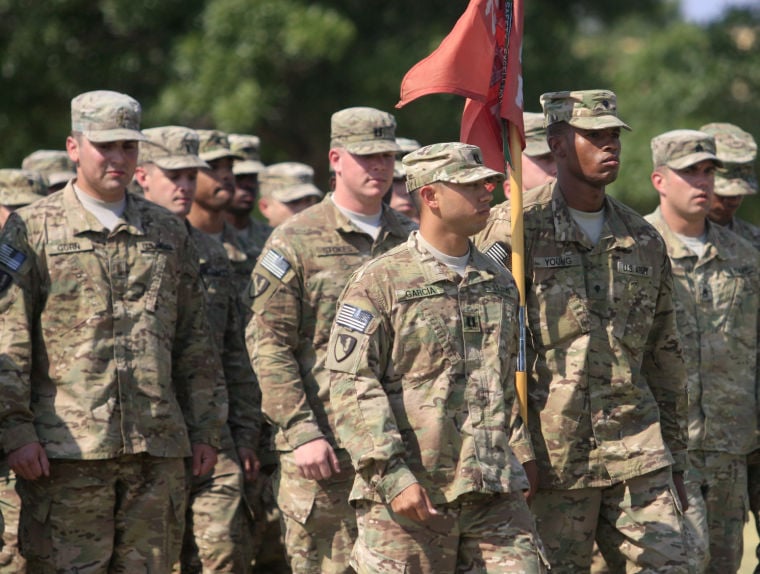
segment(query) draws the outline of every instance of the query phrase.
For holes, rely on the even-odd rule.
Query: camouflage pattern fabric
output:
[[[582,129],[602,129],[618,127],[628,130],[632,129],[618,117],[615,93],[609,90],[599,89],[588,90],[548,92],[541,95],[540,99],[545,119],[545,126],[561,122],[565,122],[574,127]]]
[[[479,494],[465,495],[455,502],[439,508],[440,516],[423,525],[392,513],[387,505],[368,501],[359,501],[357,508],[359,535],[351,563],[357,574],[375,574],[379,572],[402,572],[411,574],[472,573],[492,572],[522,574],[537,574],[546,572],[546,562],[537,540],[534,521],[521,493],[497,494]]]
[[[250,257],[247,252],[251,249],[241,239],[235,228],[229,223],[225,221],[222,233],[222,244],[232,267],[233,274],[231,278],[235,291],[243,297],[250,281],[251,274],[256,262],[256,257]]]
[[[54,574],[60,572],[130,572],[167,573],[179,556],[180,537],[171,535],[181,531],[184,520],[184,464],[181,458],[155,457],[143,454],[96,461],[73,461],[51,460],[50,477],[32,481],[18,480],[19,492],[23,501],[19,537],[22,551],[27,560],[27,571],[36,574]]]
[[[244,230],[236,230],[237,236],[243,250],[251,263],[248,265],[254,265],[262,251],[267,240],[272,231],[272,227],[266,223],[252,217],[251,216],[249,225]],[[250,277],[250,271],[246,279],[246,288]]]
[[[141,107],[138,101],[126,94],[107,90],[98,90],[79,94],[71,100],[71,131],[82,133],[87,139],[93,142],[131,141],[140,141],[146,139],[140,131]]]
[[[534,523],[521,492],[528,487],[527,478],[509,443],[521,447],[524,460],[534,458],[515,401],[514,383],[517,291],[510,275],[473,248],[463,279],[421,247],[415,231],[404,244],[380,256],[354,273],[341,297],[328,348],[326,366],[331,372],[331,401],[333,405],[339,437],[351,455],[357,474],[349,500],[357,502],[360,533],[351,565],[360,572],[381,572],[385,563],[409,572],[451,572],[489,566],[505,572],[542,572]],[[444,505],[442,517],[425,526],[391,514],[386,505],[405,488],[418,481],[435,505]],[[511,493],[516,496],[495,496],[500,493]]]
[[[525,193],[525,213],[527,312],[527,352],[530,432],[538,464],[541,488],[569,489],[607,486],[672,465],[675,472],[686,470],[687,449],[685,369],[677,335],[670,266],[661,236],[635,212],[610,197],[605,197],[605,222],[598,244],[593,246],[572,218],[555,182]],[[511,224],[509,203],[493,208],[486,228],[476,237],[476,245],[505,265],[509,259]]]
[[[740,218],[734,217],[726,227],[747,241],[749,241],[756,249],[760,250],[760,227],[754,225]]]
[[[10,469],[3,455],[0,464],[0,531],[2,535],[0,542],[0,574],[18,574],[26,572],[26,560],[20,555],[18,540],[18,532],[20,517],[21,501],[15,489],[16,481],[15,473]]]
[[[290,574],[291,570],[288,564],[283,531],[281,525],[282,515],[276,502],[273,486],[273,474],[276,470],[276,466],[262,462],[262,469],[255,481],[246,483],[246,497],[250,504],[255,519],[253,535],[250,543],[253,556],[253,574]],[[268,455],[260,456],[260,460],[273,457],[276,465],[276,456],[269,446]]]
[[[276,426],[275,449],[284,453],[310,441],[324,437],[336,447],[332,411],[329,401],[329,376],[323,369],[327,343],[338,297],[351,273],[364,262],[404,241],[415,224],[385,207],[381,218],[382,230],[375,241],[360,231],[337,209],[329,195],[320,203],[294,216],[273,231],[252,274],[246,307],[250,308],[253,315],[246,328],[246,342],[262,391],[262,409],[266,417]],[[275,494],[283,514],[287,514],[278,493],[290,492],[300,507],[290,515],[298,525],[303,523],[316,497],[329,497],[330,481],[301,481],[286,469],[282,471]],[[351,521],[352,510],[345,497],[338,502]],[[287,547],[291,560],[298,548]],[[343,454],[345,468],[350,468],[347,455]],[[318,531],[310,531],[309,536],[321,537]],[[337,481],[342,484],[351,481],[342,477]],[[286,532],[286,541],[294,539]],[[351,532],[349,527],[340,531]]]
[[[353,107],[337,111],[331,117],[331,134],[330,148],[345,148],[349,153],[361,155],[390,152],[399,152],[401,148],[396,142],[395,138],[396,120],[392,114],[369,107]]]
[[[402,162],[405,169],[407,190],[411,192],[427,184],[438,182],[445,182],[461,184],[466,184],[488,179],[501,183],[504,179],[504,174],[491,169],[484,165],[481,151],[477,146],[456,142],[448,142],[428,145],[404,156]]]
[[[76,168],[74,163],[68,156],[67,152],[63,150],[36,150],[23,159],[21,167],[25,170],[37,171],[43,175],[50,186],[54,186],[65,183],[76,176]]]
[[[537,518],[538,531],[545,545],[553,571],[570,574],[588,573],[591,566],[592,549],[595,539],[607,561],[610,572],[655,572],[659,574],[686,574],[690,572],[686,549],[682,512],[672,483],[670,469],[664,468],[655,472],[632,478],[604,488],[552,489],[539,490],[530,506]]]
[[[677,170],[683,169],[705,160],[711,160],[719,167],[723,164],[716,155],[716,148],[715,139],[712,135],[695,130],[681,129],[666,132],[651,139],[652,160],[654,167],[665,166]]]

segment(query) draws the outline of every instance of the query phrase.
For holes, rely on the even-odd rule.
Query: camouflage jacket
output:
[[[671,271],[664,244],[658,233],[636,213],[609,196],[605,200],[605,221],[598,244],[594,247],[573,219],[556,182],[526,192],[524,201],[529,412],[528,423],[539,468],[540,487],[567,489],[609,485],[673,464],[676,471],[683,471],[687,463],[686,375],[676,328]],[[510,205],[505,203],[493,209],[486,228],[475,240],[482,250],[504,264],[509,259],[511,227]]]
[[[666,243],[673,271],[678,328],[688,373],[689,448],[744,455],[757,447],[758,413],[758,329],[760,325],[760,253],[746,241],[724,227],[707,222],[707,240],[704,254],[698,258],[670,229],[658,209],[646,217],[661,233]]]
[[[258,435],[261,423],[260,394],[257,382],[253,373],[245,344],[243,319],[240,313],[240,297],[236,289],[236,283],[232,280],[233,272],[224,248],[216,239],[188,224],[189,232],[199,252],[200,274],[206,290],[209,327],[221,359],[226,387],[217,392],[228,406],[227,423],[222,434],[222,448],[245,447],[254,449],[258,447]]]
[[[238,237],[247,256],[254,264],[260,255],[267,240],[273,229],[273,228],[266,223],[251,216],[249,225],[244,230],[236,230]]]
[[[254,267],[256,260],[248,255],[243,241],[239,236],[235,228],[229,223],[225,222],[222,234],[222,243],[228,257],[233,272],[232,277],[237,293],[242,295],[245,291],[249,282],[251,273]]]
[[[70,181],[66,188],[13,215],[0,236],[0,249],[5,255],[0,264],[0,277],[10,271],[15,281],[0,293],[0,352],[8,355],[17,368],[0,371],[0,422],[5,452],[39,440],[50,458],[99,459],[144,452],[157,456],[177,457],[190,455],[190,443],[206,443],[218,448],[223,406],[214,403],[214,390],[220,368],[216,354],[208,352],[212,344],[207,323],[203,287],[199,275],[197,252],[182,222],[162,208],[129,193],[122,223],[110,233],[82,207]]]
[[[517,290],[511,275],[473,247],[463,279],[419,246],[415,231],[406,243],[366,264],[353,276],[341,297],[327,352],[326,367],[331,373],[330,395],[340,439],[351,455],[357,474],[351,500],[368,499],[386,503],[415,481],[421,483],[435,504],[453,501],[466,492],[508,492],[529,487],[521,465],[510,447],[511,440],[527,461],[534,457],[520,417],[514,389],[515,355],[517,347]]]
[[[280,451],[288,451],[317,438],[325,437],[332,441],[335,437],[332,412],[329,402],[329,375],[324,372],[324,358],[337,300],[352,272],[369,259],[403,243],[415,224],[383,205],[382,231],[374,242],[370,236],[360,231],[335,207],[330,194],[320,203],[297,214],[276,228],[270,237],[252,275],[248,302],[254,313],[246,328],[246,342],[262,391],[262,411],[276,425],[275,448]]]
[[[726,227],[752,244],[754,248],[760,250],[760,228],[740,218],[734,217]]]

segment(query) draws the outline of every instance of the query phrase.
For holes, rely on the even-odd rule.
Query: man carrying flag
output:
[[[665,246],[659,234],[638,214],[605,194],[605,187],[617,178],[620,162],[620,129],[631,129],[617,116],[616,95],[607,89],[548,93],[541,96],[549,145],[557,164],[557,180],[524,194],[528,333],[528,424],[538,467],[538,490],[531,506],[552,567],[562,573],[589,572],[595,538],[612,572],[641,571],[664,573],[688,572],[682,529],[682,506],[686,505],[682,474],[687,463],[685,370],[675,324],[672,276]],[[493,209],[487,226],[476,239],[476,246],[505,265],[510,256],[511,224],[507,203]]]

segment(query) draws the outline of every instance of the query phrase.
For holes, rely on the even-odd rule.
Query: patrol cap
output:
[[[544,126],[544,114],[533,112],[523,112],[523,119],[526,145],[523,154],[533,157],[538,157],[551,153],[546,137],[546,129]]]
[[[601,129],[619,127],[631,130],[629,126],[619,119],[617,112],[616,95],[610,90],[595,89],[589,90],[549,92],[541,95],[540,100],[544,114],[544,125],[548,126],[559,122],[566,122],[572,126],[583,129]]]
[[[199,156],[203,161],[208,162],[227,157],[234,159],[243,159],[242,155],[231,150],[230,142],[226,133],[218,130],[206,130],[202,129],[196,131],[199,137]]]
[[[259,174],[259,192],[261,197],[270,197],[284,203],[289,203],[310,196],[322,198],[324,194],[313,184],[314,172],[313,168],[305,164],[296,162],[281,162],[265,167]]]
[[[76,168],[74,163],[69,157],[66,151],[60,150],[37,150],[24,158],[21,165],[22,169],[40,172],[47,180],[49,187],[57,186],[68,181],[76,176]]]
[[[238,175],[257,174],[266,167],[260,160],[260,138],[254,135],[240,134],[229,134],[228,138],[232,152],[242,155],[244,159],[235,160],[233,167],[233,174]]]
[[[43,175],[39,172],[31,170],[17,169],[0,169],[0,205],[16,208],[28,205],[46,196],[47,192],[48,184]]]
[[[735,164],[731,163],[724,163],[724,167],[716,169],[715,176],[715,180],[714,193],[721,196],[739,196],[756,194],[758,191],[758,180],[755,172],[754,167],[751,163]]]
[[[352,107],[335,112],[331,118],[331,148],[343,148],[352,154],[363,155],[388,152],[399,152],[400,148],[395,139],[396,120],[392,114],[368,107]]]
[[[80,94],[71,100],[71,115],[72,131],[81,133],[89,140],[93,142],[104,142],[134,140],[144,140],[145,138],[140,131],[141,107],[137,100],[125,94],[106,90],[98,90]]]
[[[396,159],[394,163],[394,180],[402,180],[407,176],[401,159],[405,155],[420,148],[421,144],[416,140],[408,138],[403,138],[397,137],[396,142],[399,146],[399,150],[396,154]]]
[[[716,151],[716,155],[718,159],[725,163],[735,163],[737,164],[755,162],[757,155],[757,145],[755,140],[751,134],[733,124],[716,122],[703,125],[699,130],[715,137]]]
[[[206,168],[210,166],[198,157],[199,137],[195,131],[189,128],[178,126],[164,126],[146,129],[142,132],[148,139],[139,143],[139,157],[138,162],[141,164],[150,162],[163,169],[171,170],[193,168]]]
[[[686,129],[679,129],[666,132],[655,137],[651,141],[652,156],[654,167],[665,166],[677,170],[683,169],[704,160],[711,160],[718,166],[722,166],[722,162],[716,156],[715,138],[711,135],[701,131]]]
[[[411,192],[425,185],[437,182],[462,183],[471,183],[490,178],[495,178],[503,182],[504,174],[484,166],[480,147],[459,142],[451,142],[428,145],[406,155],[402,160],[406,171],[406,181],[407,191]]]

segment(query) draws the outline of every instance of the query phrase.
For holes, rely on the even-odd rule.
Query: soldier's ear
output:
[[[416,190],[420,199],[421,203],[431,209],[439,209],[439,200],[437,190],[435,184],[426,184]]]

